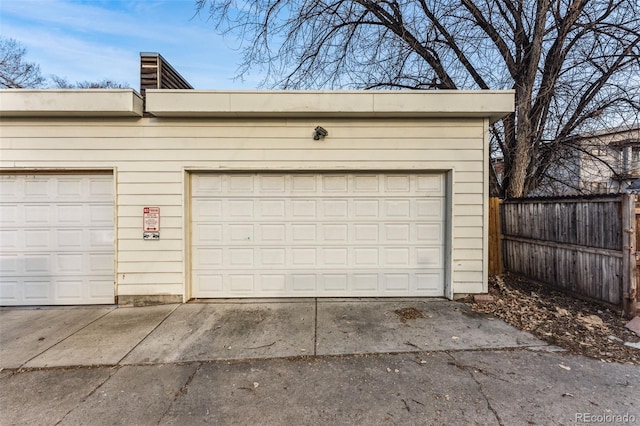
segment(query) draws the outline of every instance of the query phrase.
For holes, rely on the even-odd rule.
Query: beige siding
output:
[[[117,294],[125,295],[186,294],[185,278],[188,268],[185,250],[185,212],[189,211],[185,203],[188,198],[184,193],[189,171],[204,170],[414,170],[453,171],[452,240],[453,244],[450,262],[453,274],[453,293],[481,292],[486,283],[485,232],[486,165],[484,159],[488,157],[484,141],[485,124],[482,119],[455,120],[431,119],[352,119],[290,120],[208,119],[194,120],[145,118],[141,119],[84,119],[80,121],[65,119],[5,119],[0,127],[1,167],[5,169],[113,169],[116,181],[117,247]],[[142,206],[157,206],[161,208],[161,239],[157,241],[142,241]],[[319,124],[330,132],[324,141],[313,141],[312,129]]]

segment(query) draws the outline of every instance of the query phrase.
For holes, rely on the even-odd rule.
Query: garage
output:
[[[294,173],[261,172],[251,173],[193,173],[191,181],[192,298],[263,297],[348,297],[445,296],[445,214],[446,210],[445,175],[441,173],[390,172],[334,172]]]
[[[115,302],[114,273],[114,210],[113,179],[111,173],[24,174],[12,173],[0,175],[0,192],[2,196],[0,207],[0,305],[56,305],[111,304]]]
[[[488,209],[490,152],[489,131],[491,123],[513,111],[513,91],[234,91],[179,89],[147,89],[141,95],[132,89],[60,90],[4,90],[0,95],[1,270],[0,305],[33,305],[114,303],[123,306],[187,302],[192,299],[319,297],[461,297],[488,291]]]

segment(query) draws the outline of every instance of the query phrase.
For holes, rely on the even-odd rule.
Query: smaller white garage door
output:
[[[235,174],[197,174],[192,176],[192,294],[195,298],[240,297],[347,297],[444,296],[445,214],[445,180],[443,174],[395,173],[317,173],[311,174],[239,173]]]
[[[9,174],[0,176],[0,291],[0,305],[52,305],[107,304],[114,303],[114,219],[113,182],[111,174],[76,174],[60,175],[44,174],[36,175]]]

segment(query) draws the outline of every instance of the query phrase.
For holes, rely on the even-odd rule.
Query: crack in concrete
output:
[[[75,410],[81,405],[83,404],[102,387],[120,370],[121,366],[114,366],[105,368],[110,368],[113,371],[108,376],[91,391],[80,400],[77,404],[61,417],[59,421],[55,423],[56,426],[63,422],[65,418]],[[87,368],[85,367],[79,367],[82,368]]]
[[[496,409],[492,405],[487,394],[486,394],[482,385],[479,381],[475,376],[469,366],[466,366],[462,364],[459,364],[457,359],[451,353],[447,352],[446,353],[453,361],[455,366],[460,369],[468,373],[469,375],[476,384],[480,393],[484,398],[488,408],[493,414],[498,422],[499,426],[505,426],[503,422]]]
[[[318,319],[318,298],[315,298],[315,308],[314,329],[314,341],[313,345],[314,345],[313,351],[313,355],[317,357],[317,339]]]
[[[159,425],[163,420],[178,399],[187,392],[188,387],[191,383],[197,373],[201,368],[203,364],[198,362],[198,365],[187,379],[184,384],[175,394],[173,399],[166,409],[162,414],[158,420],[157,424]]]

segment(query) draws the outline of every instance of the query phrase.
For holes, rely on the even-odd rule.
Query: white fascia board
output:
[[[514,110],[514,91],[457,91],[453,90],[441,91],[216,91],[149,89],[146,93],[146,111],[156,117],[200,118],[205,117],[311,117],[364,118],[368,117],[421,118],[465,118],[469,117],[488,118],[493,121],[500,119]]]
[[[122,117],[143,117],[143,101],[141,96],[132,89],[6,89],[0,91],[0,116],[5,117]]]

